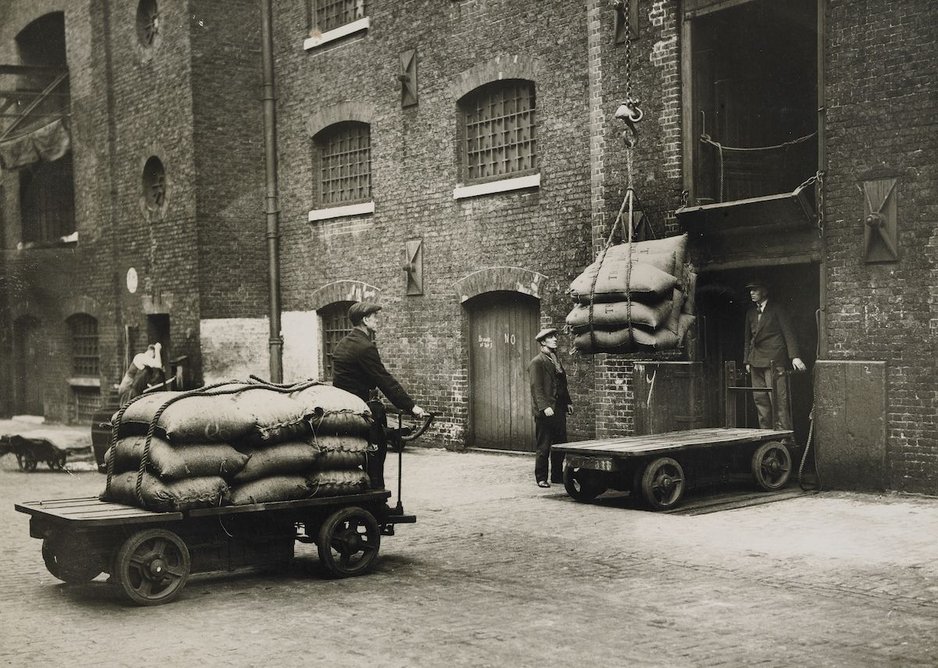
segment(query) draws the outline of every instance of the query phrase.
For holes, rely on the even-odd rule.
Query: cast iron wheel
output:
[[[375,517],[366,510],[354,506],[338,510],[325,520],[319,530],[317,545],[320,560],[331,576],[341,578],[364,574],[372,568],[380,547],[380,531]]]
[[[651,462],[645,469],[641,479],[642,496],[649,505],[656,510],[665,510],[676,506],[682,497],[685,485],[685,479],[682,467],[676,460],[666,457],[662,457]]]
[[[103,570],[100,566],[89,559],[83,559],[81,555],[82,550],[81,546],[72,545],[69,550],[64,550],[61,542],[51,537],[45,537],[42,544],[42,555],[46,568],[54,577],[68,584],[79,584],[88,582],[95,578]],[[65,559],[61,555],[67,551],[77,555],[71,559]]]
[[[122,591],[129,600],[138,605],[158,605],[171,602],[180,594],[190,575],[190,554],[185,542],[174,532],[163,529],[150,529],[137,532],[126,539],[117,552],[113,574]]]
[[[769,441],[762,444],[753,455],[751,466],[753,476],[758,486],[765,491],[775,491],[782,488],[788,481],[791,470],[791,457],[789,451],[782,443],[775,441]]]
[[[565,489],[570,496],[579,502],[587,502],[591,501],[607,490],[607,486],[603,482],[601,476],[598,472],[577,467],[565,466],[563,470],[563,481]]]

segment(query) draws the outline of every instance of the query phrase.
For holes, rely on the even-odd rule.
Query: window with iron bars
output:
[[[92,420],[96,411],[101,407],[101,396],[100,389],[96,387],[72,387],[74,418],[76,421],[85,422]]]
[[[368,16],[369,0],[311,0],[311,23],[313,28],[323,33]]]
[[[355,302],[349,301],[340,301],[328,305],[319,311],[322,323],[322,345],[324,380],[332,380],[334,376],[333,360],[335,348],[339,341],[352,330],[352,325],[348,317],[348,309]]]
[[[86,314],[79,314],[68,318],[68,324],[70,333],[72,366],[72,373],[76,376],[99,376],[98,325],[96,318]]]
[[[459,105],[461,113],[462,176],[465,182],[494,180],[519,176],[536,172],[538,166],[537,161],[535,127],[535,93],[533,82],[521,80],[508,80],[485,85],[463,99]]]
[[[368,124],[357,122],[343,122],[329,127],[318,133],[314,139],[314,162],[317,176],[316,183],[317,189],[316,200],[320,208],[371,201],[371,161],[370,128]]]

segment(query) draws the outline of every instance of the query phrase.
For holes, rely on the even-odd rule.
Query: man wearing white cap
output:
[[[573,412],[564,368],[557,354],[558,339],[556,328],[544,328],[534,337],[540,345],[540,352],[528,365],[533,410],[535,419],[535,476],[538,487],[549,488],[548,471],[551,482],[562,483],[563,454],[551,452],[551,445],[567,442],[566,415]]]

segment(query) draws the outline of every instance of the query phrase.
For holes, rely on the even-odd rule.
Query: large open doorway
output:
[[[813,401],[812,372],[817,356],[818,333],[817,320],[819,305],[819,269],[817,264],[795,264],[779,266],[706,272],[700,276],[697,292],[697,306],[699,314],[700,350],[711,387],[719,387],[723,363],[729,360],[735,361],[740,371],[740,382],[748,383],[742,364],[745,313],[751,306],[748,291],[745,286],[748,280],[756,276],[768,283],[770,300],[776,300],[783,304],[788,313],[799,344],[800,357],[808,367],[808,372],[790,375],[793,426],[797,443],[805,444],[809,427],[809,417]],[[744,411],[740,413],[751,427],[759,425],[751,398],[746,398]],[[711,422],[720,423],[720,416],[711,416]]]
[[[536,353],[535,338],[539,321],[539,303],[536,298],[517,292],[497,291],[479,295],[466,303],[469,317],[470,419],[470,445],[477,447],[521,451],[533,451],[533,420],[526,366]]]

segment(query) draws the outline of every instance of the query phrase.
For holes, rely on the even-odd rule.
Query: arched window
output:
[[[365,123],[348,121],[332,125],[317,133],[313,139],[315,199],[317,208],[326,208],[371,201],[371,153],[370,126]]]
[[[462,182],[477,182],[509,178],[535,173],[538,167],[535,131],[535,91],[533,82],[519,79],[511,79],[483,85],[459,100],[460,172]]]
[[[351,331],[352,325],[348,317],[348,309],[355,301],[340,301],[331,303],[319,310],[322,326],[322,344],[323,376],[325,380],[333,380],[333,360],[335,347],[341,339]]]
[[[71,365],[73,376],[90,376],[95,377],[99,375],[98,328],[98,321],[93,317],[86,314],[77,314],[70,317],[67,321],[69,329],[71,352]]]

